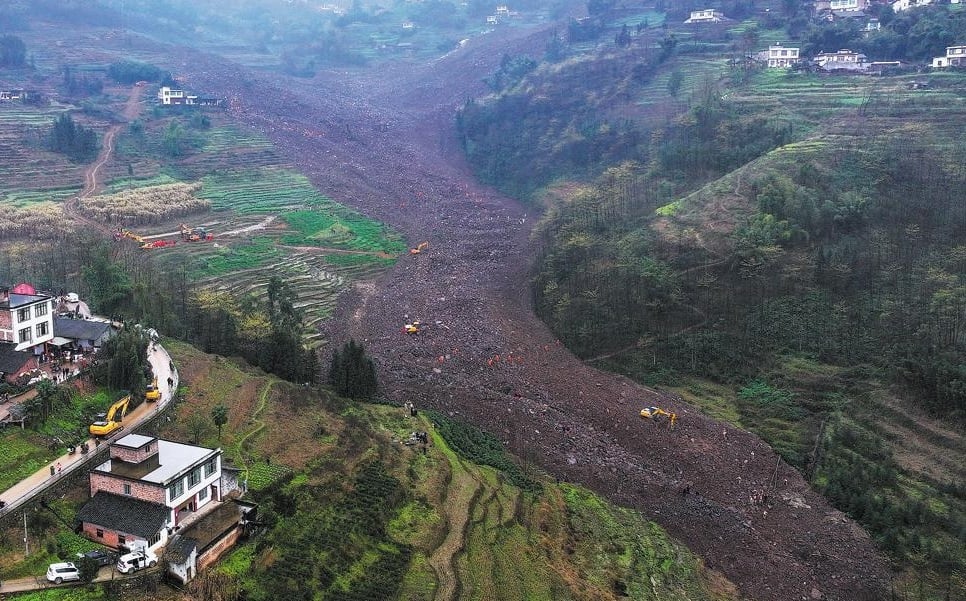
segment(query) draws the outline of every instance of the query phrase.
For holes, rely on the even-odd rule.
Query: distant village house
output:
[[[221,106],[223,101],[217,98],[187,94],[184,90],[171,88],[167,86],[164,86],[159,89],[157,97],[159,102],[162,106]]]
[[[800,61],[800,48],[794,47],[784,47],[778,43],[778,45],[770,46],[768,50],[767,65],[770,68],[787,68],[792,66]]]
[[[728,20],[727,19],[722,12],[712,9],[703,9],[705,10],[691,11],[690,16],[688,19],[684,21],[685,24],[708,23],[717,23]]]
[[[812,60],[820,70],[828,72],[842,71],[855,72],[864,72],[868,67],[867,55],[846,49],[842,49],[836,52],[821,52]]]
[[[892,8],[894,12],[901,12],[915,8],[925,6],[932,4],[932,0],[898,0],[892,3]]]
[[[966,66],[966,46],[951,46],[946,48],[946,56],[938,57],[933,58],[931,67],[936,68],[940,68]]]

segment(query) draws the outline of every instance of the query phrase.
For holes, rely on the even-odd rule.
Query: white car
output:
[[[60,584],[65,581],[80,580],[80,573],[78,568],[72,563],[58,563],[50,564],[46,573],[46,579],[56,584]]]

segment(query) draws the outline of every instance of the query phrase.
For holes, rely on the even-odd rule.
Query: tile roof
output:
[[[0,372],[11,374],[15,373],[21,369],[33,356],[27,352],[16,351],[13,344],[4,343],[0,343]]]
[[[79,521],[147,539],[151,538],[164,528],[171,511],[163,505],[140,500],[132,497],[117,495],[99,490],[76,515]]]
[[[110,330],[112,326],[109,322],[90,320],[65,318],[54,316],[53,331],[54,335],[75,340],[96,340]]]
[[[177,533],[169,542],[165,549],[165,559],[170,562],[176,564],[184,563],[198,546],[198,542],[192,538]]]

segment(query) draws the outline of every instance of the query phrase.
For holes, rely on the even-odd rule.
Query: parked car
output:
[[[152,568],[157,564],[158,560],[157,556],[151,551],[146,550],[142,551],[138,551],[119,556],[116,566],[117,571],[123,574],[128,574],[146,568]]]
[[[55,563],[49,565],[46,575],[48,581],[60,584],[65,581],[80,580],[80,573],[78,568],[72,563]]]
[[[76,553],[79,560],[86,558],[88,558],[94,561],[101,567],[111,565],[116,561],[116,555],[106,550],[100,549],[93,550],[83,553]]]

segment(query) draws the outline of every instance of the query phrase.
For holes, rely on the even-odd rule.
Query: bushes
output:
[[[89,161],[95,157],[98,151],[98,143],[96,134],[93,130],[76,124],[68,113],[64,113],[53,123],[48,140],[48,148],[53,151],[67,155],[72,161],[79,162]]]

